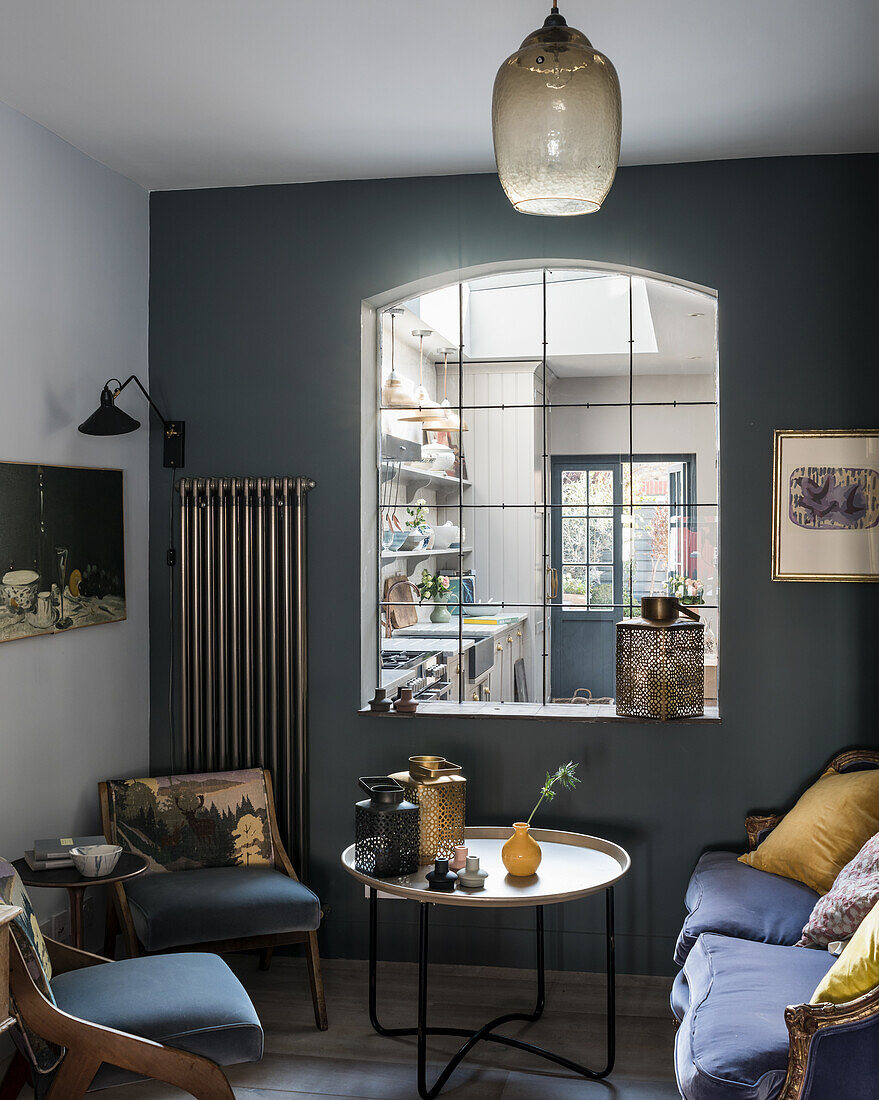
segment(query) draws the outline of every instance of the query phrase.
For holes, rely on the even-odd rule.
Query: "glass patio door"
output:
[[[694,459],[692,455],[645,455],[628,458],[601,456],[554,457],[552,464],[552,524],[551,563],[558,581],[552,609],[551,689],[553,698],[570,698],[578,688],[588,688],[594,698],[615,696],[615,625],[620,619],[639,615],[641,596],[668,593],[670,577],[695,575],[688,567],[692,543],[691,523]]]

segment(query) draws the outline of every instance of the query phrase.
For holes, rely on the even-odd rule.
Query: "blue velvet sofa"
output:
[[[685,896],[687,915],[676,944],[675,961],[681,968],[672,988],[671,1005],[676,1021],[675,1066],[679,1090],[684,1100],[863,1100],[879,1096],[879,989],[845,1005],[809,1005],[814,990],[835,961],[829,952],[794,946],[819,896],[807,886],[739,863],[735,852],[715,851],[703,854],[693,873]],[[829,766],[840,772],[879,767],[879,751],[855,750],[836,756]],[[779,822],[781,815],[747,818],[746,825],[752,850]]]

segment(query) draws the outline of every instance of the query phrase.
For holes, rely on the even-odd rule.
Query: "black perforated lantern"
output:
[[[358,802],[355,807],[355,869],[362,873],[378,877],[396,877],[415,873],[419,866],[419,807],[405,800],[405,790],[399,783],[386,777],[362,777],[358,780],[360,787],[370,795],[370,799]]]

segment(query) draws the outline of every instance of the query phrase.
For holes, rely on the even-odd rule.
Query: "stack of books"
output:
[[[31,870],[38,871],[59,869],[74,866],[69,854],[71,848],[91,845],[106,844],[106,839],[102,836],[64,837],[47,839],[35,841],[34,849],[24,852],[24,858]]]

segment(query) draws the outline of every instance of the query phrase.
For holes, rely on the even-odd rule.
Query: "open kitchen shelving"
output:
[[[397,472],[402,482],[407,483],[417,482],[424,487],[429,487],[436,490],[456,491],[460,485],[467,489],[472,483],[466,479],[460,482],[458,478],[408,465],[402,464],[397,467]],[[385,466],[396,464],[383,460]]]
[[[433,548],[410,551],[403,551],[383,550],[381,556],[383,560],[390,560],[400,558],[412,558],[441,557],[454,555],[457,556],[461,553],[466,554],[473,552],[471,547],[465,547],[461,550],[457,547],[445,549],[433,549]]]

